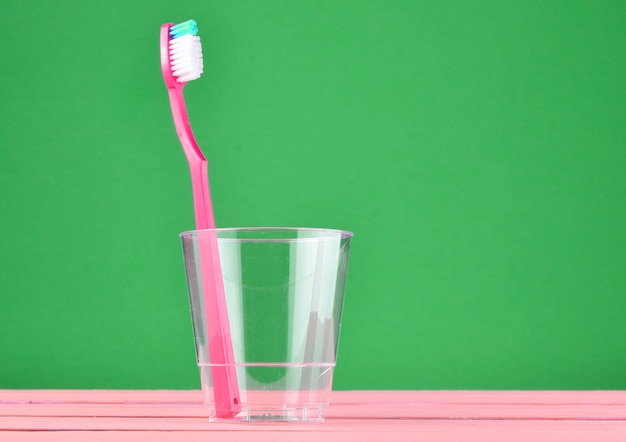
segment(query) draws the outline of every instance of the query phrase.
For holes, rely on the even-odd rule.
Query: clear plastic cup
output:
[[[307,422],[323,421],[323,413],[329,402],[336,359],[350,242],[353,233],[327,229],[269,227],[265,228],[210,229],[181,233],[188,284],[197,359],[205,401],[209,409],[209,420],[216,422],[302,421]],[[211,330],[210,313],[206,311],[201,261],[207,257],[206,244],[213,242],[218,248],[228,318],[227,322],[232,346],[231,358],[226,363],[212,364],[206,330]],[[216,388],[214,382],[220,369],[233,373],[238,394],[236,414],[224,416],[215,402]]]

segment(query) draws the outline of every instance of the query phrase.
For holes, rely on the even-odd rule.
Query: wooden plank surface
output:
[[[90,441],[111,440],[194,441],[198,440],[225,441],[270,441],[349,440],[353,441],[386,440],[392,437],[397,441],[412,440],[447,441],[471,440],[490,441],[626,441],[626,392],[616,391],[572,392],[545,391],[541,392],[413,391],[373,391],[333,392],[325,423],[268,423],[216,424],[207,422],[207,414],[200,391],[116,391],[0,390],[0,441]]]

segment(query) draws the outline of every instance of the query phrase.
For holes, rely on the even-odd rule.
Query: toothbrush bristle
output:
[[[177,82],[184,83],[199,78],[203,71],[203,62],[200,38],[197,34],[198,30],[195,20],[190,20],[173,26],[170,29],[169,53],[171,70]]]
[[[170,35],[173,38],[186,34],[197,35],[198,31],[197,25],[194,20],[189,20],[182,23],[175,25],[170,28]]]

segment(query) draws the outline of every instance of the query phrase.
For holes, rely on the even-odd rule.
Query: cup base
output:
[[[217,418],[214,408],[209,410],[209,421],[217,423],[236,423],[245,422],[260,423],[265,422],[269,423],[282,422],[296,422],[311,423],[324,421],[324,407],[316,406],[296,408],[287,406],[280,408],[249,408],[244,407],[241,412],[234,417],[230,418]]]

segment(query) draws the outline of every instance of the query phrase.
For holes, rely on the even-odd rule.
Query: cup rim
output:
[[[262,239],[258,238],[220,238],[220,240],[249,241],[300,241],[324,239],[326,236],[331,237],[335,237],[338,235],[343,239],[351,238],[354,234],[349,231],[338,229],[322,228],[300,227],[263,226],[262,226],[255,226],[251,227],[234,227],[207,229],[198,229],[183,231],[178,236],[182,238],[197,236],[200,232],[212,232],[216,233],[223,232],[257,232],[261,231],[270,232],[313,232],[322,234],[322,236],[309,238],[305,237],[300,238],[296,237],[292,238],[271,237]]]

